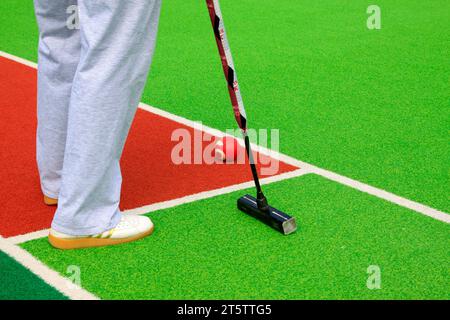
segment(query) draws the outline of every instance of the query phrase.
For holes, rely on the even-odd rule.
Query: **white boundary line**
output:
[[[14,61],[30,67],[36,69],[37,69],[37,63],[12,55],[3,51],[0,51],[0,56]]]
[[[450,224],[450,215],[446,213],[422,204],[399,196],[389,192],[369,185],[361,182],[338,174],[327,170],[316,167],[312,169],[312,173],[314,173],[328,179],[339,183],[377,197],[384,200],[412,210],[437,220]]]
[[[47,237],[50,231],[50,229],[45,229],[41,230],[24,234],[6,238],[7,241],[12,244],[16,245],[27,242],[32,240],[36,240],[42,238]]]
[[[206,191],[166,201],[127,210],[122,213],[127,214],[145,214],[159,210],[165,209],[196,201],[205,199],[253,187],[254,185],[253,181],[250,181],[217,189]],[[29,241],[47,237],[50,229],[45,229],[32,232],[26,234],[10,237],[6,239],[9,243],[17,245]],[[275,182],[302,176],[303,175],[310,173],[310,171],[303,169],[298,169],[293,171],[288,172],[275,176],[264,178],[260,180],[261,186]]]
[[[422,204],[394,194],[379,188],[374,187],[359,181],[343,176],[339,174],[313,165],[299,160],[284,154],[256,145],[252,143],[253,149],[261,153],[282,161],[288,164],[299,167],[328,179],[380,198],[403,207],[407,208],[422,214],[443,222],[450,223],[450,215],[447,213]],[[148,105],[140,102],[139,108],[193,128],[198,129],[199,125],[197,122],[172,114],[168,112]],[[36,68],[37,64],[10,54],[0,51],[0,55],[11,60],[24,64],[31,67]],[[217,136],[225,136],[225,132],[202,125],[201,129],[206,133]],[[242,144],[242,139],[238,139]]]
[[[99,298],[82,288],[73,283],[68,279],[62,276],[57,272],[48,267],[25,250],[11,243],[0,236],[0,250],[7,254],[40,278],[45,282],[69,298],[75,300],[99,300]]]
[[[192,202],[214,197],[217,196],[226,194],[245,189],[251,188],[255,185],[253,181],[249,181],[244,183],[232,185],[226,187],[208,191],[201,192],[196,194],[190,195],[172,200],[166,201],[145,206],[125,211],[123,212],[126,214],[144,214],[155,211],[169,208]],[[261,185],[269,184],[275,182],[302,176],[303,175],[310,173],[308,170],[302,169],[297,170],[293,171],[266,178],[260,180]]]

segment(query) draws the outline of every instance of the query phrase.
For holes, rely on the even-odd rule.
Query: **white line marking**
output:
[[[28,269],[48,284],[69,298],[75,300],[99,300],[99,298],[82,288],[76,285],[66,278],[62,276],[57,272],[48,267],[25,250],[11,243],[7,240],[1,237],[0,238],[0,250],[4,252]]]
[[[145,214],[156,211],[173,207],[192,202],[230,193],[233,192],[254,187],[254,182],[252,181],[237,184],[226,187],[186,196],[171,200],[161,202],[123,211],[123,214]],[[33,240],[36,240],[42,238],[47,237],[50,229],[41,230],[21,235],[19,235],[7,238],[8,242],[16,245]],[[312,172],[304,169],[298,169],[296,170],[270,177],[264,178],[260,180],[261,185],[266,185],[271,183],[293,178],[302,176]]]
[[[37,64],[28,60],[18,57],[2,51],[0,51],[0,56],[19,63],[30,67],[36,69],[37,69]]]
[[[254,187],[254,182],[252,181],[234,185],[226,187],[190,195],[172,200],[162,202],[124,211],[123,214],[144,214],[155,211],[169,208],[192,202],[226,194],[237,191]],[[260,183],[264,185],[279,181],[301,176],[310,173],[310,171],[303,169],[299,169],[297,170],[270,177],[261,179]]]
[[[398,205],[409,209],[443,222],[450,223],[450,216],[449,214],[411,200],[407,199],[386,191],[352,179],[327,170],[315,167],[316,168],[312,168],[312,172],[328,179],[377,197]]]
[[[27,234],[19,235],[7,238],[8,242],[9,242],[15,245],[34,240],[46,237],[48,236],[50,229],[45,229],[37,231],[28,233]]]

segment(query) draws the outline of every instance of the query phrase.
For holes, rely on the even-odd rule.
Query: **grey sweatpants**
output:
[[[38,108],[37,159],[43,193],[48,197],[60,199],[52,226],[57,231],[73,235],[89,235],[99,233],[115,227],[120,219],[119,203],[122,179],[119,162],[127,135],[141,96],[153,55],[157,31],[161,0],[34,0],[36,15],[40,33],[38,68]],[[78,6],[79,20],[73,18],[74,5]]]

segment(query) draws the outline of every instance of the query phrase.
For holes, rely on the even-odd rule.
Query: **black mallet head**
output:
[[[250,195],[246,195],[238,199],[237,203],[238,209],[261,221],[275,229],[286,235],[290,234],[296,231],[297,227],[295,218],[290,216],[279,210],[268,205],[264,206],[258,205],[258,200]]]

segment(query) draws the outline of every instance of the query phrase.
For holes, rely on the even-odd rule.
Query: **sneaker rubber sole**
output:
[[[49,234],[48,239],[51,245],[56,248],[64,250],[76,249],[107,246],[116,245],[126,243],[138,240],[150,235],[153,233],[154,227],[145,232],[136,235],[131,237],[119,239],[105,239],[89,237],[81,238],[69,239],[59,238]]]
[[[49,206],[56,206],[58,203],[58,199],[54,199],[46,196],[44,195],[43,199],[44,203],[45,204]]]

